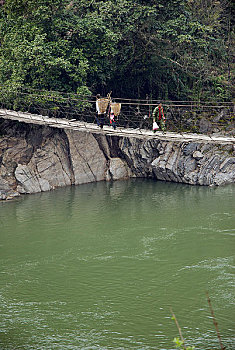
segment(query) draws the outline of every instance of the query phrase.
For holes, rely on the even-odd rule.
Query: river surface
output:
[[[27,195],[13,201],[0,203],[0,350],[55,349],[85,349],[89,350],[122,349],[176,349],[172,339],[179,336],[178,330],[172,318],[171,308],[176,316],[187,344],[202,350],[220,348],[206,294],[208,290],[223,344],[229,349],[235,349],[235,297],[234,290],[235,278],[234,271],[235,235],[235,186],[231,185],[218,188],[200,187],[138,179],[108,183],[103,182],[65,188],[41,194]]]

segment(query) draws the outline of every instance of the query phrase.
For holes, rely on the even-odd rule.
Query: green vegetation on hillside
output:
[[[231,100],[233,83],[232,66],[232,59],[234,43],[234,18],[235,6],[231,0],[109,0],[4,0],[0,8],[0,85],[11,90],[25,86],[28,88],[76,92],[84,94],[88,92],[105,94],[111,90],[115,96],[135,98],[144,98],[147,94],[152,98],[177,100],[181,99],[194,100],[210,98],[227,101]]]

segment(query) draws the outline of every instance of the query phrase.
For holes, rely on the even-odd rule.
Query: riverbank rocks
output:
[[[19,162],[15,170],[15,176],[17,183],[17,191],[20,193],[33,193],[45,191],[64,186],[71,185],[71,170],[68,157],[66,144],[61,136],[58,132],[56,133],[45,133],[43,129],[39,131],[43,131],[40,145],[34,148],[31,158],[26,163]]]
[[[70,131],[66,131],[68,142],[68,147],[71,166],[73,172],[74,180],[74,185],[105,180],[105,176],[107,165],[106,157],[100,148],[98,143],[92,133]]]
[[[0,200],[7,200],[12,199],[20,195],[19,194],[19,193],[12,188],[10,186],[7,181],[0,177]]]
[[[96,181],[107,181],[123,179],[134,177],[152,178],[157,180],[170,181],[195,185],[220,185],[235,183],[235,149],[233,143],[224,144],[212,142],[194,142],[178,140],[169,140],[155,137],[148,139],[130,136],[110,135],[64,129],[57,129],[36,125],[32,125],[10,121],[3,121],[1,125],[0,148],[0,199],[10,199],[25,193],[33,193],[51,190],[62,186],[75,185]]]
[[[132,174],[130,169],[124,161],[119,158],[111,158],[110,160],[109,167],[108,171],[106,175],[106,179],[107,181],[112,180],[126,179],[132,177]]]
[[[205,156],[199,151],[195,151],[192,156],[193,156],[194,159],[199,160],[203,158]]]

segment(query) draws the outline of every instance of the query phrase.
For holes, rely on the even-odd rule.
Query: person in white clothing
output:
[[[96,96],[96,121],[98,126],[102,129],[103,129],[104,121],[104,113],[101,113],[99,106],[98,100],[100,99],[100,95],[98,93]]]

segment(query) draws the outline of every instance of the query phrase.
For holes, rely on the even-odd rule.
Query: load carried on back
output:
[[[101,98],[99,94],[96,97],[96,117],[97,125],[102,129],[104,124],[104,120],[107,109],[110,102],[110,94],[107,95],[107,98]]]
[[[98,114],[105,114],[109,103],[109,99],[107,98],[99,98],[99,100],[98,98],[96,102],[97,104],[97,110]]]
[[[119,117],[118,116],[120,113],[121,107],[121,103],[111,102],[110,105],[111,111],[114,115],[115,117]]]
[[[111,97],[111,93],[109,93],[106,98],[101,98],[99,94],[96,97],[96,118],[97,124],[102,130],[104,123],[104,118],[108,110],[108,118],[109,116],[111,126],[115,129],[116,129],[116,124],[115,117],[117,118],[120,113],[121,109],[121,103],[112,102]]]
[[[110,123],[111,125],[114,129],[115,131],[116,127],[116,122],[115,118],[119,116],[121,108],[121,104],[120,103],[110,102]]]

